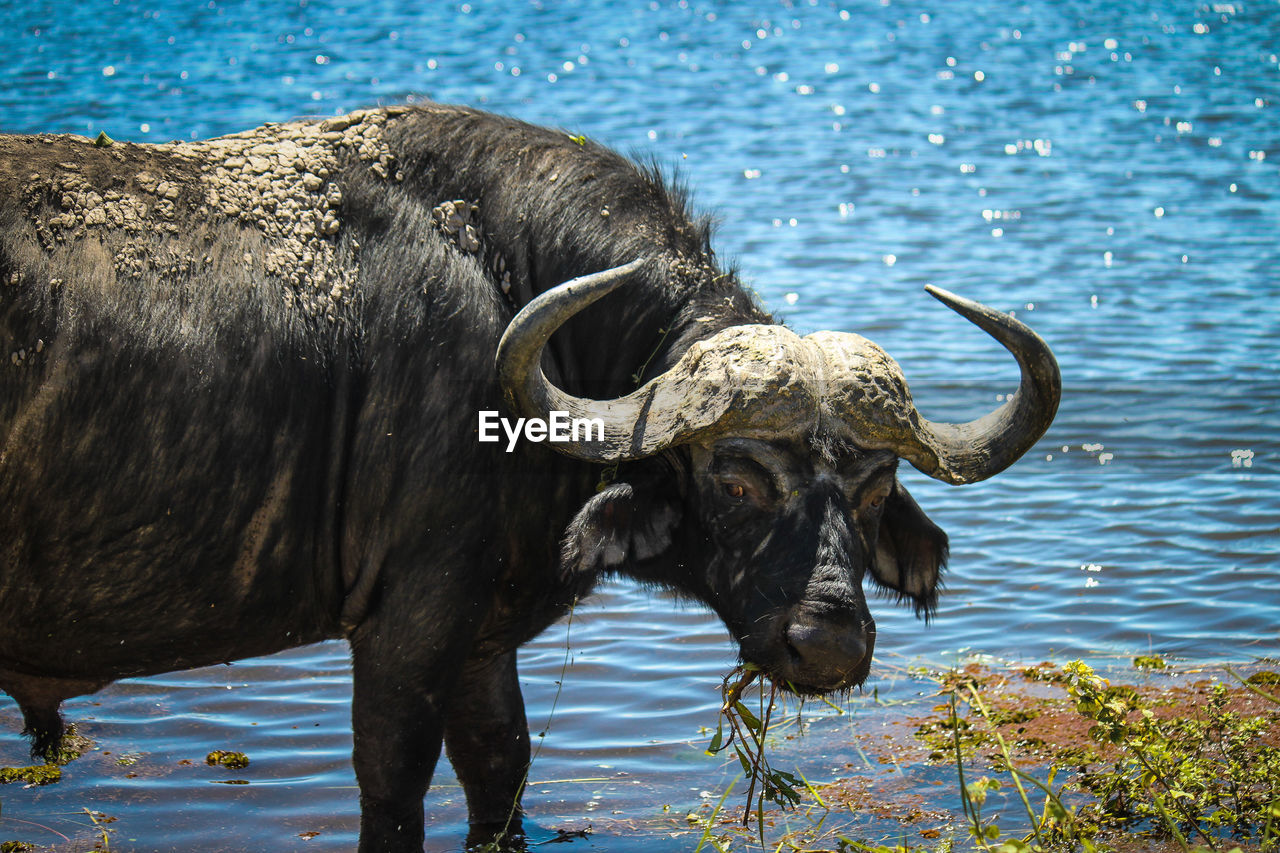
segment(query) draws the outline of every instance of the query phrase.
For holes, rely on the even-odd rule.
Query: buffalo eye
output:
[[[745,508],[749,505],[763,507],[770,505],[777,497],[770,473],[755,460],[739,456],[724,455],[714,460],[711,473],[713,479],[710,486],[716,499],[727,509]]]

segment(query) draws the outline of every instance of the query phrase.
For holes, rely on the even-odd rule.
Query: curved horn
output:
[[[984,417],[962,424],[936,423],[921,418],[915,431],[925,453],[903,453],[904,458],[930,477],[954,484],[972,483],[988,478],[1005,469],[1031,448],[1049,427],[1057,411],[1061,393],[1061,378],[1057,363],[1047,344],[1028,326],[1008,315],[929,284],[925,290],[999,341],[1016,359],[1021,369],[1019,389],[1001,406]]]
[[[632,393],[612,400],[596,400],[571,396],[552,384],[541,369],[541,355],[552,334],[573,316],[614,290],[650,261],[644,257],[621,266],[570,280],[536,297],[511,320],[500,341],[496,357],[497,372],[510,408],[522,416],[548,419],[552,412],[565,412],[570,419],[600,420],[604,426],[603,440],[553,443],[552,447],[569,456],[596,462],[612,462],[652,455],[717,419],[719,406],[695,400],[686,381],[696,367],[701,351],[688,353],[676,367]]]

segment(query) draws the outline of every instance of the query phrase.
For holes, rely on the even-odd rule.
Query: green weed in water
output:
[[[206,763],[211,766],[221,766],[230,769],[243,769],[249,765],[250,759],[242,752],[216,750],[209,753],[206,758]]]
[[[19,782],[29,785],[44,785],[56,783],[61,780],[61,767],[54,764],[47,764],[25,767],[0,767],[0,784]]]
[[[749,669],[739,669],[725,680],[723,718],[708,752],[716,752],[737,744],[744,774],[755,782],[742,827],[754,810],[755,832],[722,825],[716,835],[711,831],[728,791],[710,818],[694,821],[706,828],[698,846],[717,850],[806,851],[810,853],[940,853],[962,848],[995,853],[1089,852],[1111,850],[1118,839],[1126,839],[1126,851],[1141,837],[1173,844],[1188,852],[1239,850],[1280,853],[1280,754],[1275,735],[1277,713],[1244,702],[1250,692],[1280,706],[1276,673],[1257,673],[1238,683],[1195,688],[1203,699],[1189,705],[1148,690],[1110,684],[1083,662],[1074,661],[1052,671],[1044,664],[1023,673],[1025,679],[1063,685],[1067,702],[1008,693],[1002,681],[965,672],[934,676],[949,701],[943,716],[921,726],[916,735],[934,748],[933,759],[955,763],[967,843],[931,828],[920,835],[937,839],[931,846],[877,844],[848,838],[847,823],[839,827],[822,792],[791,774],[774,778],[773,789],[788,787],[798,797],[778,803],[790,807],[804,799],[807,827],[764,843],[764,810],[766,782],[772,770],[762,756],[773,698],[757,712],[742,700],[742,692],[755,678]],[[1009,743],[999,727],[1022,733],[1019,725],[1051,710],[1059,721],[1071,719],[1071,709],[1089,722],[1093,746],[1069,745],[1049,747],[1039,739]],[[1011,788],[1024,816],[994,815],[987,810],[992,793]],[[1035,747],[1036,761],[1046,767],[1042,779],[1014,765],[1029,744]],[[973,777],[965,767],[985,753],[992,764],[986,774]],[[1068,791],[1090,798],[1070,806],[1064,800]]]
[[[1145,703],[1122,701],[1109,694],[1107,682],[1077,660],[1067,665],[1068,691],[1081,714],[1097,723],[1090,733],[1096,740],[1116,745],[1120,751],[1111,765],[1080,774],[1081,785],[1098,799],[1089,808],[1089,815],[1101,825],[1125,825],[1150,820],[1183,845],[1192,837],[1214,850],[1224,834],[1238,839],[1256,841],[1264,851],[1280,850],[1280,750],[1263,741],[1275,725],[1274,719],[1243,716],[1228,708],[1230,698],[1226,684],[1214,684],[1208,701],[1193,714],[1159,719]]]

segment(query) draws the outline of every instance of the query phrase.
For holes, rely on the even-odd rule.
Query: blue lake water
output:
[[[983,484],[953,489],[904,470],[916,499],[953,537],[949,586],[931,625],[880,600],[875,687],[909,661],[953,662],[973,653],[1018,661],[1155,652],[1196,662],[1280,657],[1280,7],[1273,3],[898,2],[379,2],[0,3],[0,133],[65,132],[143,142],[203,138],[289,118],[425,99],[472,104],[587,135],[664,167],[692,188],[696,206],[719,217],[717,252],[737,263],[762,300],[796,329],[861,331],[898,358],[927,417],[960,421],[992,407],[1018,380],[1008,354],[922,292],[931,282],[1026,318],[1057,352],[1066,388],[1059,418],[1041,443],[1010,471]],[[130,850],[341,850],[353,847],[358,821],[350,745],[346,647],[337,642],[219,668],[120,683],[64,707],[99,749],[68,768],[63,783],[42,789],[0,788],[0,837],[52,844],[93,838],[83,807],[117,816],[111,847]],[[719,680],[735,660],[725,633],[709,615],[620,582],[527,648],[521,665],[531,724],[537,731],[555,708],[526,799],[536,831],[595,825],[582,850],[693,849],[697,836],[663,841],[685,814],[731,778],[702,748],[715,721]],[[816,780],[840,773],[841,728],[869,711],[856,707],[849,717],[818,722],[788,755]],[[428,849],[458,849],[466,807],[443,763],[428,804]],[[0,764],[25,763],[17,708],[0,697]],[[202,765],[206,751],[239,748],[253,758],[239,786]]]

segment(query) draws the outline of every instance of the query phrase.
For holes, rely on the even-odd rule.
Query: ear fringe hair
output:
[[[919,597],[886,586],[873,578],[874,590],[877,598],[891,600],[894,605],[910,606],[916,617],[929,624],[936,614],[939,596],[946,588],[945,575],[949,558],[949,545],[944,543],[941,550],[938,566],[938,578],[932,590],[926,595]]]

